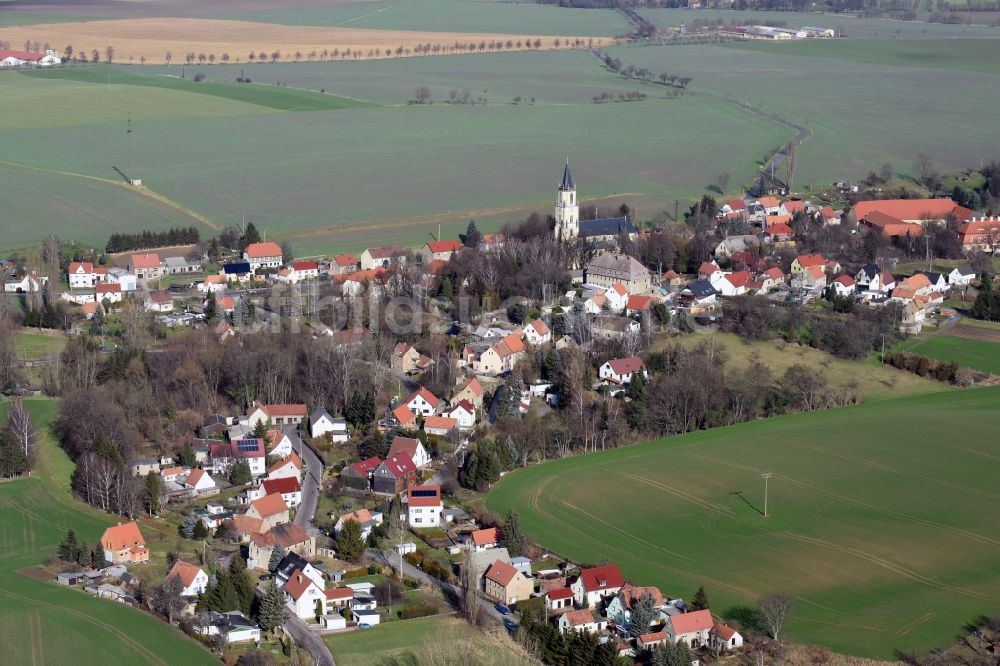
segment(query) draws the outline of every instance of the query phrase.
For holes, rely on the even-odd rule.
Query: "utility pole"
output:
[[[127,168],[129,184],[132,185],[134,180],[131,166],[131,139],[132,133],[130,109],[127,116]]]
[[[768,515],[768,508],[767,510],[768,500],[768,479],[774,475],[769,472],[765,472],[760,475],[764,480],[764,508],[763,515],[766,519]]]

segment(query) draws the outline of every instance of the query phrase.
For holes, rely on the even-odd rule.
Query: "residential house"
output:
[[[232,611],[224,613],[211,611],[198,616],[194,623],[194,630],[202,636],[222,636],[226,644],[249,642],[258,643],[261,639],[261,630],[256,624],[249,620],[239,611]]]
[[[330,269],[331,275],[347,275],[355,272],[358,268],[358,262],[356,257],[352,254],[340,254],[334,256],[331,261]]]
[[[459,430],[470,430],[475,427],[476,419],[476,410],[472,403],[467,400],[462,401],[447,409],[443,413],[444,416],[455,420],[456,426]]]
[[[0,49],[0,70],[5,69],[45,67],[49,67],[61,63],[62,59],[58,57],[54,49],[45,49],[44,53],[40,51],[22,51],[6,49]]]
[[[243,260],[250,265],[251,271],[256,271],[262,268],[268,269],[281,267],[283,263],[283,252],[280,246],[274,242],[259,242],[248,245],[243,252]]]
[[[499,528],[486,528],[474,531],[469,534],[467,543],[468,547],[477,552],[499,547],[500,543],[500,533]]]
[[[216,294],[224,292],[227,287],[226,280],[224,275],[208,275],[197,286],[197,291],[204,293],[216,293]]]
[[[235,516],[233,522],[234,531],[238,534],[251,530],[249,534],[248,562],[247,566],[252,569],[267,571],[274,548],[281,546],[289,555],[295,554],[304,558],[311,558],[316,556],[316,538],[294,523],[288,522],[277,525],[269,530],[260,529],[264,526],[254,519],[239,521],[244,516]]]
[[[607,252],[598,256],[587,265],[586,272],[586,279],[588,283],[610,288],[613,284],[620,283],[631,293],[643,294],[649,291],[651,286],[651,277],[649,271],[639,262],[629,255]]]
[[[262,520],[262,531],[267,531],[280,524],[289,522],[289,508],[283,497],[279,494],[267,495],[251,502],[245,514],[252,518],[256,518]]]
[[[135,275],[138,280],[154,280],[160,278],[163,271],[158,253],[152,252],[150,253],[139,253],[131,255],[128,261],[128,271]]]
[[[250,438],[235,440],[230,445],[232,448],[232,457],[236,460],[245,460],[247,463],[253,476],[258,476],[264,474],[266,470],[266,451],[264,439]]]
[[[598,315],[594,319],[591,325],[592,334],[595,338],[614,339],[620,339],[627,335],[638,334],[640,330],[640,325],[638,321],[624,317],[609,315]]]
[[[245,284],[249,282],[253,279],[253,269],[248,261],[239,261],[225,264],[222,267],[223,271],[223,275],[228,283],[234,283]]]
[[[217,485],[214,479],[204,470],[200,468],[196,468],[191,471],[183,482],[184,487],[195,491],[199,493],[203,493],[216,489]]]
[[[123,296],[121,286],[117,284],[100,283],[95,286],[95,299],[99,302],[106,300],[111,303],[121,302]]]
[[[728,260],[732,257],[734,253],[751,251],[759,247],[760,242],[757,236],[753,235],[732,235],[722,240],[715,248],[713,253],[717,260]]]
[[[138,563],[149,562],[149,553],[145,546],[145,541],[135,520],[124,524],[120,523],[105,530],[101,538],[101,544],[105,561],[113,563]]]
[[[188,473],[188,469],[182,466],[178,465],[160,469],[159,473],[162,481],[167,482],[177,481],[181,477]]]
[[[650,627],[643,627],[633,628],[631,624],[631,612],[634,604],[645,595],[650,595],[656,608],[663,606],[664,598],[658,587],[652,586],[641,587],[625,583],[621,590],[614,596],[607,606],[606,613],[607,617],[619,627],[637,630],[643,633],[647,633]],[[652,621],[658,622],[659,616]]]
[[[836,295],[843,297],[849,296],[854,293],[856,286],[855,279],[848,275],[844,274],[834,278],[830,285]]]
[[[71,262],[68,268],[68,280],[70,289],[90,288],[94,288],[97,278],[93,264],[89,262]]]
[[[959,286],[969,286],[976,278],[976,273],[970,264],[965,263],[955,268],[948,274],[948,279],[949,285],[954,287]]]
[[[421,357],[420,353],[415,347],[404,342],[399,342],[396,345],[390,358],[390,365],[393,372],[410,374],[416,372],[418,362]]]
[[[342,514],[339,518],[334,527],[334,535],[339,536],[345,525],[348,521],[353,520],[358,523],[361,529],[361,536],[363,540],[367,540],[368,536],[374,528],[382,524],[383,520],[383,513],[363,508],[348,513]]]
[[[132,472],[134,476],[140,476],[145,477],[151,472],[159,475],[160,467],[159,458],[136,458],[132,464]]]
[[[448,261],[452,256],[463,248],[461,241],[457,240],[439,240],[427,242],[421,249],[421,255],[422,263],[426,266],[430,264],[434,261]]]
[[[372,491],[379,494],[394,495],[402,493],[416,478],[416,469],[411,458],[406,455],[400,455],[387,458],[375,469],[372,475]]]
[[[819,267],[825,271],[826,260],[822,254],[812,254],[808,255],[800,255],[795,258],[791,265],[790,272],[793,277],[805,272],[809,267]]]
[[[173,576],[176,576],[182,585],[181,596],[189,597],[198,595],[204,593],[208,586],[209,578],[207,574],[199,567],[181,560],[177,560],[166,576],[168,579]]]
[[[699,266],[698,273],[698,279],[712,282],[718,279],[723,273],[720,267],[714,262],[709,262],[705,261]]]
[[[599,377],[605,382],[622,385],[630,383],[634,374],[641,373],[643,377],[648,379],[648,375],[643,360],[637,356],[617,359],[612,359],[603,364],[599,370]]]
[[[763,234],[765,240],[776,246],[783,246],[791,243],[794,237],[794,230],[788,224],[782,223],[777,223],[768,227]]]
[[[959,228],[959,237],[965,252],[971,252],[977,250],[993,254],[1000,248],[1000,216],[992,216],[988,217],[973,217]]]
[[[527,342],[533,345],[543,344],[551,341],[552,337],[551,331],[545,322],[541,319],[535,319],[524,327],[523,332]]]
[[[784,283],[785,276],[781,269],[776,267],[772,267],[764,271],[760,276],[761,283],[760,291],[765,293],[773,290]]]
[[[718,292],[708,280],[700,279],[689,283],[678,295],[678,303],[683,306],[690,308],[692,314],[698,314],[713,311],[718,302],[717,296]]]
[[[471,359],[471,364],[475,373],[493,376],[497,376],[512,371],[525,352],[525,346],[519,335],[511,333],[495,344],[490,346],[466,345],[467,359]]]
[[[746,293],[747,289],[747,283],[751,280],[751,276],[749,272],[743,270],[732,273],[721,274],[718,278],[712,281],[713,288],[722,296],[738,296]]]
[[[171,257],[166,257],[163,261],[164,272],[167,274],[179,274],[199,272],[203,270],[203,264],[199,261],[188,261],[185,257],[179,256],[173,256]]]
[[[407,502],[408,524],[412,527],[437,527],[441,522],[441,513],[443,509],[440,485],[423,485],[421,486],[412,486],[407,489]]]
[[[608,289],[604,293],[607,309],[617,312],[623,311],[626,307],[629,296],[629,292],[623,283],[615,283]]]
[[[581,569],[580,574],[576,581],[570,586],[573,591],[577,604],[584,607],[592,607],[604,598],[618,593],[624,584],[624,580],[619,567],[615,565],[604,565],[596,567]]]
[[[341,478],[345,485],[358,490],[367,491],[371,490],[372,476],[376,469],[381,465],[382,461],[378,456],[373,456],[365,460],[354,463],[345,467],[341,474]]]
[[[330,588],[325,590],[328,608],[336,608],[341,609],[346,608],[354,596],[354,589],[347,587],[339,587],[335,588]]]
[[[650,651],[658,646],[665,644],[668,638],[666,630],[647,633],[637,637],[636,642],[637,649],[641,652],[644,651]]]
[[[531,579],[510,564],[502,561],[495,561],[485,573],[484,593],[486,597],[494,601],[507,605],[513,604],[520,600],[525,600],[530,598],[534,590],[534,585]]]
[[[273,464],[267,471],[267,479],[273,479],[291,477],[295,478],[301,482],[301,477],[303,465],[301,460],[297,454],[293,452],[285,458]]]
[[[458,405],[464,401],[468,401],[476,409],[481,408],[483,403],[483,388],[477,377],[473,377],[450,399],[450,405]]]
[[[335,443],[346,442],[349,440],[348,429],[346,419],[339,417],[333,417],[323,408],[319,408],[310,415],[310,434],[313,439],[329,436],[330,440]]]
[[[586,608],[579,610],[573,610],[567,611],[560,615],[557,621],[557,626],[561,634],[565,634],[571,631],[581,633],[585,632],[594,633],[598,633],[607,629],[607,619],[596,616],[592,610]]]
[[[145,303],[145,309],[152,312],[165,313],[172,312],[174,308],[172,294],[166,290],[155,290],[148,293]]]
[[[269,429],[265,435],[267,455],[269,455],[283,458],[293,452],[292,438],[288,434],[279,429]]]
[[[389,247],[369,248],[365,250],[360,257],[360,267],[362,271],[365,271],[377,268],[382,268],[387,269],[396,266],[402,267],[406,262],[406,253],[400,246],[387,246]]]
[[[446,436],[451,432],[457,429],[458,425],[457,419],[446,416],[438,416],[433,415],[425,417],[423,429],[427,434],[439,436]]]
[[[379,425],[379,430],[386,431],[395,429],[412,430],[416,430],[418,426],[416,414],[408,409],[403,403],[394,408],[387,410],[386,415]]]
[[[420,469],[431,463],[431,457],[419,439],[395,436],[392,441],[387,457],[407,456],[412,461],[415,468]]]
[[[653,300],[652,296],[646,295],[629,295],[626,302],[625,311],[627,316],[641,315],[650,312],[653,304]]]
[[[713,650],[720,653],[737,649],[743,645],[743,637],[737,630],[724,623],[716,623],[711,630],[709,638],[709,647]]]
[[[943,274],[931,271],[923,271],[921,274],[927,278],[929,284],[928,291],[946,292],[949,288],[948,278]]]
[[[709,644],[710,633],[715,624],[710,611],[706,610],[693,611],[669,616],[665,625],[665,629],[672,643],[684,643],[690,648],[698,648]]]
[[[841,215],[830,206],[821,206],[816,212],[814,217],[825,226],[839,225],[841,222]]]
[[[309,280],[319,278],[319,267],[318,262],[310,260],[301,260],[292,262],[291,269],[293,277],[296,281]]]
[[[307,418],[308,410],[306,404],[278,404],[266,405],[255,402],[246,410],[246,421],[251,428],[255,427],[259,421],[269,421],[274,425],[299,425]]]
[[[873,213],[898,223],[923,225],[928,223],[942,226],[950,217],[963,222],[973,218],[976,212],[958,205],[951,198],[933,198],[931,199],[889,199],[857,201],[850,212],[859,223],[872,217]]]
[[[302,502],[302,490],[298,479],[294,477],[283,477],[274,479],[265,479],[261,485],[264,491],[265,495],[280,495],[289,508],[295,508]]]
[[[549,590],[545,595],[545,600],[546,608],[551,612],[562,612],[573,607],[573,590],[564,587]]]
[[[319,584],[307,576],[300,570],[296,570],[284,584],[282,588],[286,598],[286,605],[295,616],[301,619],[306,619],[326,614],[326,597],[323,584]]]
[[[433,414],[437,408],[441,404],[441,400],[435,396],[427,389],[421,386],[407,397],[403,400],[402,404],[415,414],[419,414],[426,416]]]

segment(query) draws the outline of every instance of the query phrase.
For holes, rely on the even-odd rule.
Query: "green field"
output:
[[[952,643],[966,622],[997,613],[1000,514],[984,508],[1000,500],[995,481],[999,436],[1000,388],[984,388],[877,401],[862,406],[776,418],[541,464],[506,476],[487,497],[487,507],[501,513],[515,506],[528,533],[545,547],[583,563],[615,561],[635,584],[658,584],[665,594],[688,598],[704,583],[716,614],[735,615],[762,595],[781,590],[793,595],[797,603],[786,633],[788,639],[821,644],[842,653],[884,658],[894,657],[894,650],[928,650]],[[772,471],[767,518],[762,517],[762,471]]]
[[[19,357],[30,359],[46,358],[49,354],[55,351],[60,351],[66,346],[66,337],[59,335],[53,335],[23,331],[19,331],[16,335],[16,350]]]
[[[924,339],[918,339],[899,348],[934,359],[958,363],[960,366],[994,374],[1000,376],[1000,343],[993,342],[952,335],[937,335]]]
[[[448,32],[465,32],[589,36],[613,36],[629,32],[630,24],[620,13],[610,10],[572,9],[526,2],[510,2],[494,0],[369,0],[333,4],[321,7],[305,7],[233,12],[214,12],[210,17],[257,21],[287,25],[336,26],[356,28]]]
[[[111,601],[94,598],[80,590],[63,587],[19,573],[44,562],[71,526],[84,539],[93,543],[115,519],[83,505],[70,496],[68,485],[73,463],[56,446],[45,429],[55,416],[55,402],[32,398],[27,403],[43,436],[39,449],[38,470],[31,478],[0,482],[0,503],[4,510],[0,519],[0,645],[4,645],[2,662],[12,664],[72,664],[102,666],[106,664],[218,664],[209,652],[176,630],[145,613]],[[6,404],[0,404],[0,419],[6,413]]]

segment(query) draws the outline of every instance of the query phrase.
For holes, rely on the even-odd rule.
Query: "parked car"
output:
[[[516,631],[518,626],[517,623],[510,619],[504,620],[504,624],[507,630],[511,632]]]
[[[363,622],[358,624],[358,628],[361,629],[368,629],[372,628],[372,625],[368,623]]]
[[[503,616],[507,616],[511,614],[510,608],[503,604],[497,604],[495,607],[498,612]]]

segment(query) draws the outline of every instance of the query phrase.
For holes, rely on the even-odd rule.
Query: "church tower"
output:
[[[556,239],[569,240],[575,239],[579,234],[579,208],[576,196],[576,188],[572,177],[569,163],[567,158],[561,185],[558,189],[554,215],[556,222],[554,233]]]

